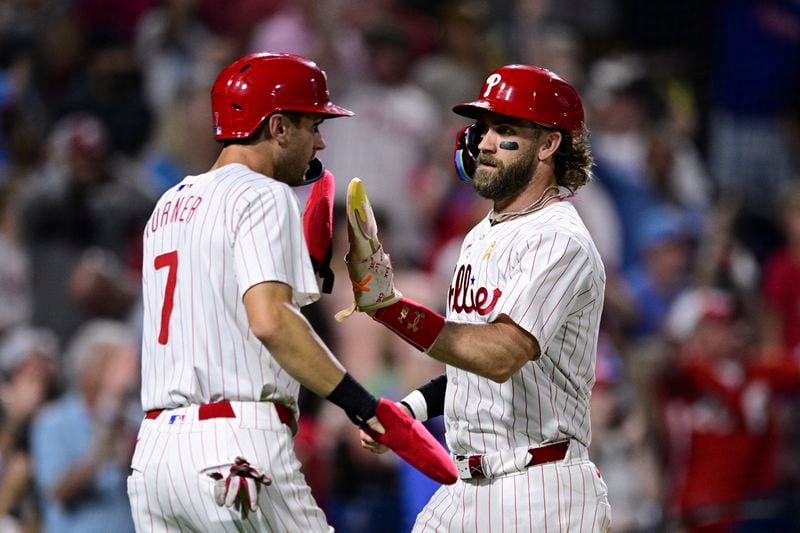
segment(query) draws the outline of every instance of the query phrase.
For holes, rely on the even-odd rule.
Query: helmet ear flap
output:
[[[304,177],[304,181],[302,185],[310,184],[322,178],[325,172],[325,168],[323,164],[319,159],[315,157],[311,162],[306,172]]]
[[[483,132],[476,123],[463,128],[457,133],[454,154],[454,163],[456,171],[461,180],[466,181],[471,181],[477,168],[477,159],[480,152],[478,148]]]

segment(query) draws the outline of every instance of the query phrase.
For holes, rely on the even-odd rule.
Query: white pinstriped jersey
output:
[[[256,401],[265,400],[276,401],[295,407],[299,383],[286,373],[250,330],[242,298],[248,288],[263,281],[281,281],[292,287],[294,304],[302,306],[319,299],[319,292],[304,240],[300,207],[297,197],[289,186],[253,171],[241,164],[231,164],[201,175],[188,177],[165,193],[157,203],[144,232],[143,288],[144,314],[142,368],[142,403],[145,410],[176,407],[222,400]]]
[[[538,360],[529,362],[509,380],[501,384],[451,366],[447,367],[448,382],[445,404],[446,435],[451,451],[456,454],[487,453],[517,447],[530,447],[569,438],[588,446],[590,439],[589,397],[594,378],[597,340],[604,295],[605,273],[601,259],[588,232],[572,204],[563,200],[528,215],[491,226],[487,216],[465,237],[448,296],[447,320],[461,323],[489,323],[504,313],[537,339],[542,353]]]

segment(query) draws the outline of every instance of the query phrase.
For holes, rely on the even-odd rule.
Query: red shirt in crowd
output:
[[[764,299],[769,308],[779,316],[782,322],[782,332],[786,349],[790,352],[796,352],[800,347],[800,262],[792,258],[787,249],[781,249],[773,254],[766,262],[763,271],[763,293]]]
[[[673,500],[672,509],[694,531],[721,531],[734,522],[741,511],[741,504],[750,498],[771,494],[777,487],[777,464],[779,448],[778,427],[774,402],[776,393],[796,391],[800,386],[800,370],[792,361],[766,362],[727,359],[720,361],[692,357],[677,365],[662,391],[662,413],[667,435]]]

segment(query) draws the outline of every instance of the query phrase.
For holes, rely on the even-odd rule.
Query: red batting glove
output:
[[[437,482],[445,484],[454,484],[458,478],[457,468],[447,452],[442,446],[429,432],[421,422],[412,418],[401,408],[386,398],[380,398],[376,410],[376,416],[385,429],[385,433],[380,434],[368,427],[362,427],[363,431],[379,443],[389,447],[402,458],[421,472]]]
[[[333,209],[335,189],[335,177],[329,170],[325,170],[322,178],[313,184],[306,204],[303,221],[305,238],[314,271],[323,280],[322,292],[331,293],[334,279],[334,274],[330,267],[332,252],[333,224]]]
[[[242,520],[246,520],[249,512],[257,510],[258,495],[262,485],[267,487],[273,481],[265,474],[258,469],[250,465],[248,461],[241,457],[237,457],[229,472],[228,476],[224,478],[220,473],[210,474],[216,481],[214,489],[215,500],[218,506],[225,506],[241,512]]]

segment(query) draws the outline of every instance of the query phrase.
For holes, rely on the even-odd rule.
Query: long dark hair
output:
[[[589,130],[584,127],[580,134],[576,136],[562,132],[562,141],[554,156],[555,173],[558,185],[564,186],[575,191],[590,181],[592,177],[591,170],[594,160],[589,144]]]

